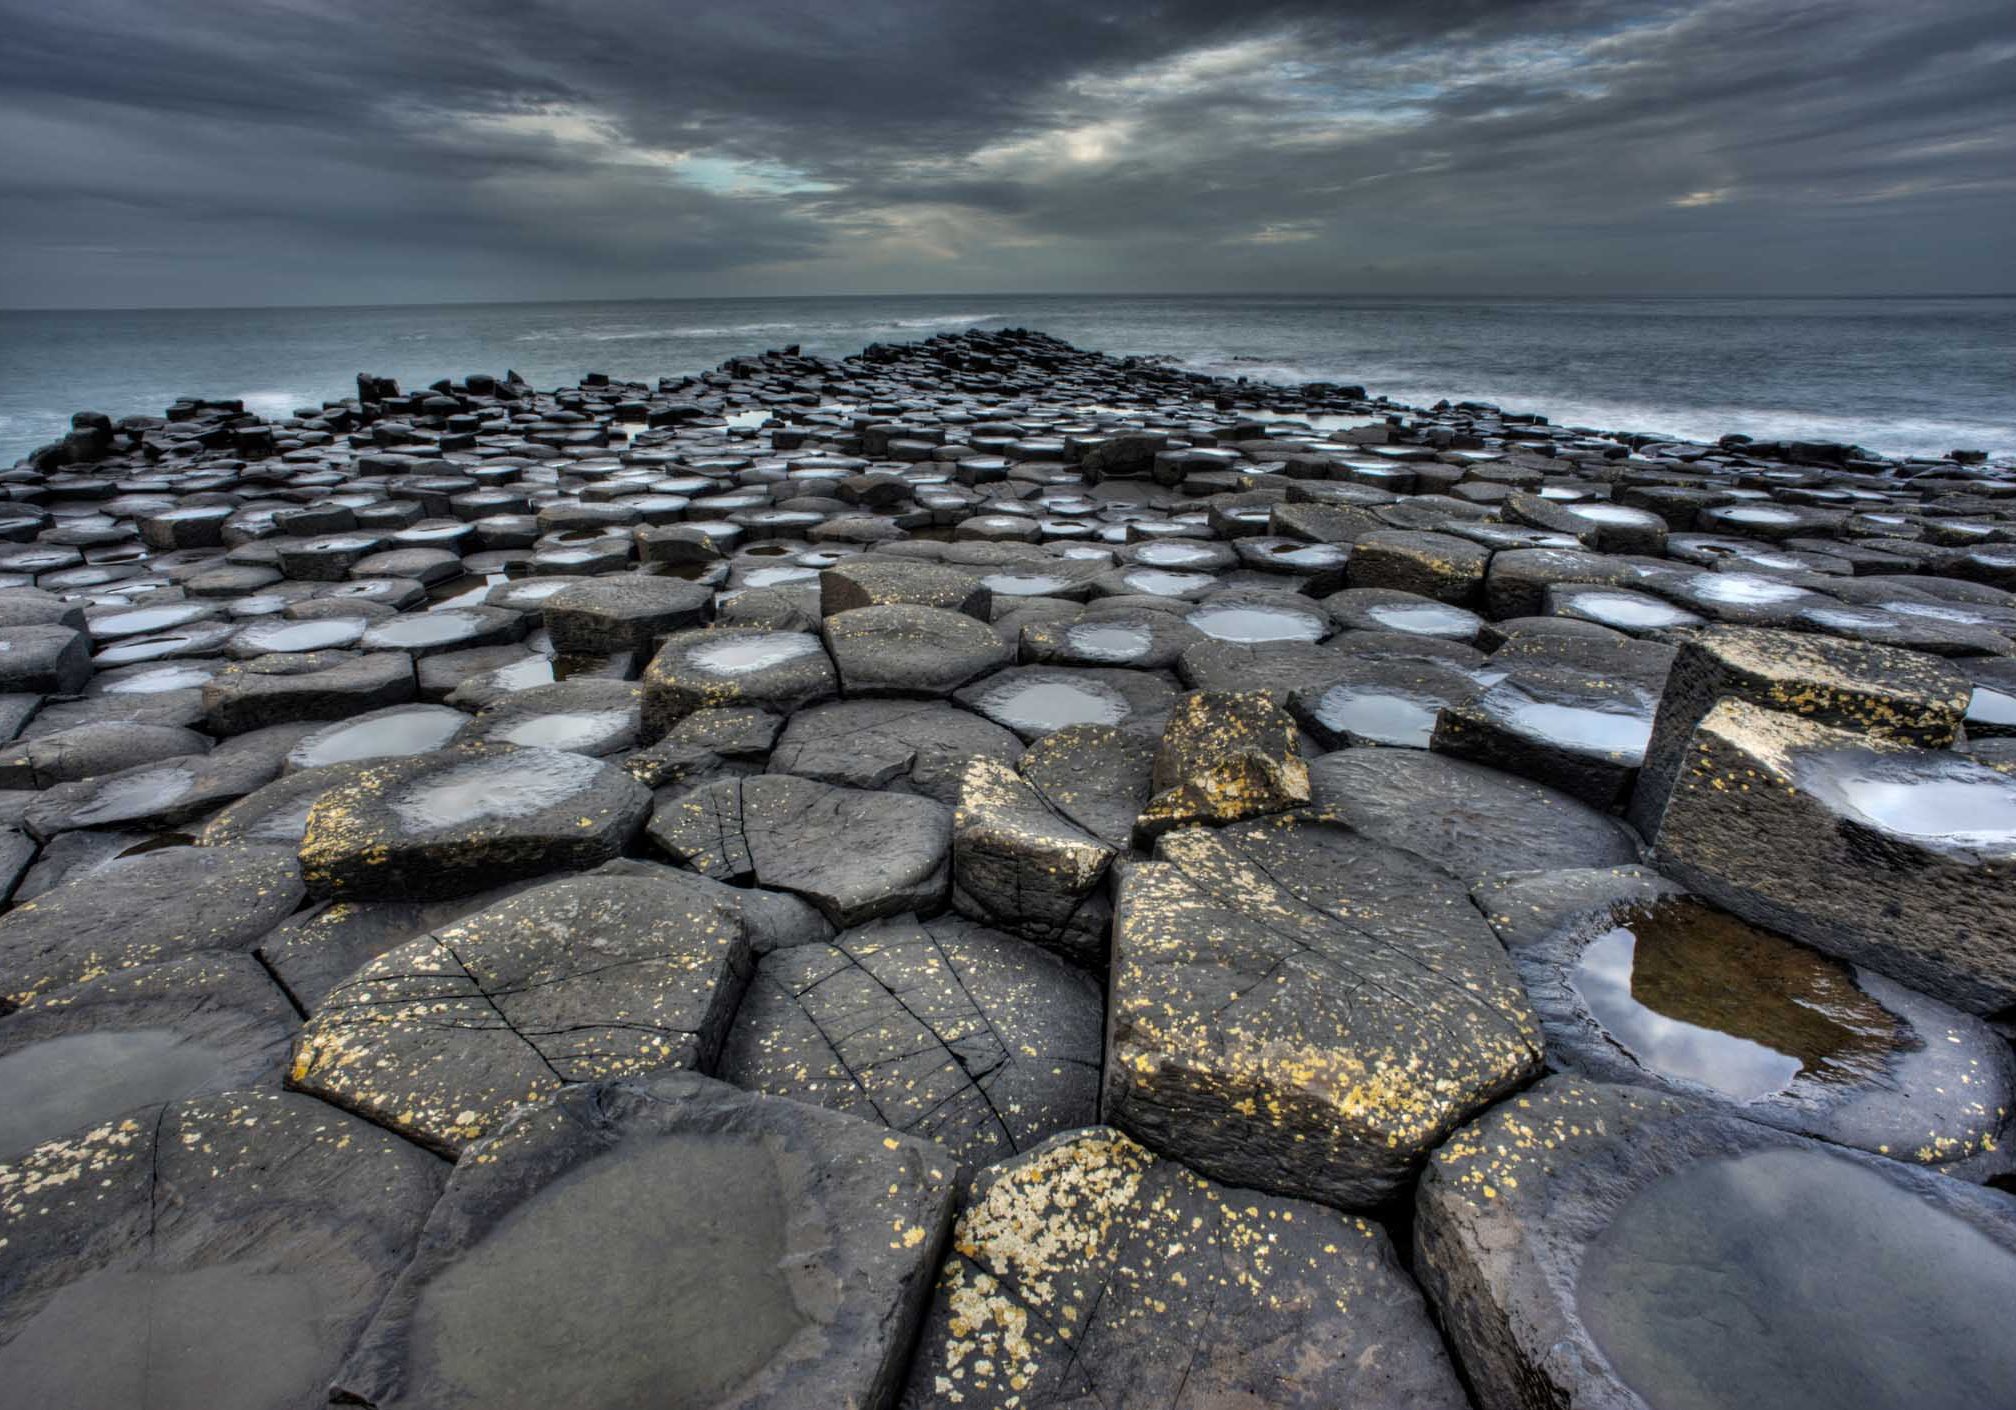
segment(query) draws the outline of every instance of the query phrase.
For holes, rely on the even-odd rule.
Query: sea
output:
[[[732,356],[796,343],[812,354],[847,355],[871,342],[912,340],[969,328],[1031,327],[1110,354],[1157,354],[1199,371],[1270,382],[1339,381],[1409,404],[1470,399],[1547,416],[1556,423],[1705,439],[1736,431],[1756,438],[1846,441],[1898,458],[1968,448],[2016,461],[2016,296],[1961,298],[1651,298],[995,295],[991,294],[105,311],[0,311],[0,466],[63,433],[73,410],[155,415],[180,396],[235,398],[268,417],[354,393],[356,372],[396,377],[407,387],[474,372],[515,371],[540,388],[571,384],[590,371],[633,380],[705,371]]]

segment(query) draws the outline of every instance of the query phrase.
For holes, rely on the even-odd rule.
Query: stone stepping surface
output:
[[[382,376],[273,420],[194,395],[153,416],[77,415],[71,434],[0,475],[0,1402],[269,1407],[468,1404],[925,1407],[1616,1406],[1998,1404],[2016,1109],[2016,470],[1973,455],[1884,460],[1854,446],[1595,431],[1476,401],[1407,407],[1353,386],[1229,381],[1001,328],[817,357],[792,346],[645,383],[592,374],[555,389],[477,372],[410,389]]]
[[[1263,1404],[1305,1408],[1368,1404],[1459,1410],[1467,1403],[1414,1287],[1399,1268],[1385,1234],[1370,1222],[1314,1204],[1218,1184],[1143,1148],[1116,1130],[1095,1128],[1058,1137],[983,1174],[959,1217],[917,1355],[906,1406]]]
[[[523,1109],[456,1168],[411,1260],[335,1381],[341,1395],[388,1410],[466,1401],[491,1404],[730,1404],[781,1409],[812,1404],[892,1405],[951,1216],[958,1168],[940,1146],[793,1101],[752,1095],[692,1074],[674,1073],[620,1084],[570,1087],[554,1104]]]

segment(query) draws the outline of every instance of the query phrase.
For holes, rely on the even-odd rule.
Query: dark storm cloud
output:
[[[749,0],[733,5],[434,0],[420,6],[336,0],[0,0],[0,303],[20,305],[354,301],[835,290],[1296,289],[1989,291],[2007,288],[2016,200],[2016,23],[2005,0],[1726,0],[1713,4],[1459,3],[1100,5],[927,0]]]

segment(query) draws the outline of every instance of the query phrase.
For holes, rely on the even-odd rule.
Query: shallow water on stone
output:
[[[1657,1180],[1629,1200],[1584,1255],[1575,1299],[1580,1318],[1619,1376],[1655,1410],[1889,1410],[2006,1405],[2016,1380],[2016,1339],[2007,1334],[2008,1309],[2016,1303],[2016,1255],[1973,1227],[1862,1165],[1817,1149],[1780,1149],[1696,1162]]]
[[[1006,682],[984,693],[978,700],[983,713],[1018,732],[1047,733],[1075,724],[1116,724],[1126,717],[1130,708],[1124,696],[1094,681],[1038,678]]]
[[[1068,628],[1065,634],[1066,643],[1071,652],[1082,659],[1113,662],[1126,662],[1138,659],[1152,648],[1154,633],[1147,627],[1116,624],[1079,623]]]
[[[1653,597],[1627,593],[1581,593],[1570,598],[1575,614],[1602,624],[1624,629],[1653,629],[1691,624],[1700,620],[1696,615]]]
[[[42,1142],[67,1135],[134,1108],[177,1099],[198,1091],[221,1075],[231,1062],[231,1054],[164,1027],[67,1035],[27,1046],[0,1057],[0,1163],[11,1161]]]
[[[1218,554],[1211,549],[1192,544],[1160,543],[1146,545],[1138,549],[1134,555],[1135,561],[1157,567],[1180,567],[1210,563],[1218,559]]]
[[[234,644],[244,648],[276,653],[304,652],[349,645],[362,635],[369,625],[364,618],[339,618],[303,621],[280,621],[257,623],[242,630],[234,639]]]
[[[362,759],[414,755],[438,749],[468,721],[468,717],[450,708],[431,706],[418,706],[391,715],[339,725],[307,737],[289,754],[289,762],[298,769]]]
[[[792,1289],[795,1278],[818,1305],[836,1298],[839,1290],[818,1286],[817,1261],[786,1246],[793,1215],[768,1148],[758,1141],[685,1139],[630,1144],[559,1179],[505,1217],[486,1237],[425,1287],[414,1315],[410,1376],[446,1401],[510,1410],[592,1405],[607,1410],[719,1405],[782,1350],[810,1320]]]
[[[146,1406],[150,1410],[268,1410],[274,1406],[318,1403],[344,1349],[347,1329],[330,1312],[330,1295],[310,1269],[281,1273],[228,1264],[181,1272],[108,1268],[91,1273],[63,1287],[0,1348],[0,1379],[11,1405],[48,1407]]]
[[[374,624],[365,635],[367,646],[398,648],[422,647],[442,644],[472,634],[480,620],[453,608],[435,612],[406,614]]]
[[[1122,581],[1134,592],[1159,596],[1179,596],[1214,585],[1217,579],[1208,574],[1174,572],[1152,569],[1129,571],[1122,575]]]
[[[415,832],[441,830],[475,822],[503,820],[527,816],[556,805],[591,785],[603,765],[584,755],[555,751],[527,751],[500,758],[459,764],[410,784],[389,806],[400,822]]]
[[[1642,759],[1652,731],[1652,719],[1646,715],[1620,713],[1540,701],[1528,701],[1515,704],[1504,714],[1507,723],[1520,732],[1580,751],[1622,755],[1628,763]]]
[[[1388,629],[1415,634],[1446,637],[1469,637],[1476,633],[1480,622],[1475,615],[1458,608],[1436,605],[1377,605],[1367,609],[1367,615]]]
[[[1750,574],[1732,572],[1703,574],[1693,580],[1692,587],[1695,595],[1706,601],[1734,605],[1769,605],[1794,600],[1806,595],[1804,590],[1795,586]]]
[[[483,575],[467,575],[453,579],[429,591],[429,610],[439,610],[482,605],[491,589],[509,581],[508,575],[501,573]]]
[[[1890,778],[1848,775],[1838,781],[1840,796],[1855,813],[1886,830],[1912,836],[1983,845],[2016,843],[2016,781],[1984,768],[1978,770],[1981,777]]]
[[[1797,522],[1800,517],[1798,513],[1787,509],[1758,505],[1747,505],[1727,509],[1718,517],[1729,522],[1764,524],[1784,524]]]
[[[633,712],[621,709],[568,712],[531,716],[492,732],[490,738],[522,746],[571,750],[608,741],[629,727],[635,718]]]
[[[1316,642],[1329,632],[1327,621],[1310,614],[1263,608],[1207,605],[1190,613],[1187,618],[1190,625],[1206,635],[1222,641],[1243,642],[1295,641]]]
[[[201,688],[214,674],[210,668],[188,665],[170,665],[142,672],[105,684],[102,690],[106,694],[150,694],[182,689]]]
[[[91,801],[73,812],[69,818],[74,825],[83,826],[143,817],[188,795],[196,786],[195,777],[183,766],[171,765],[120,778],[107,780],[97,785]]]
[[[1906,1038],[1900,1021],[1861,989],[1847,966],[1691,899],[1669,898],[1648,907],[1632,907],[1582,950],[1570,980],[1591,1015],[1613,1042],[1649,1071],[1701,1083],[1744,1103],[1782,1091],[1801,1075],[1818,1081],[1849,1083],[1875,1079]]]
[[[818,578],[818,570],[797,566],[777,566],[757,569],[745,575],[741,580],[741,586],[748,588],[760,588],[810,582]]]
[[[1046,596],[1068,589],[1074,585],[1074,580],[1066,577],[1049,575],[991,574],[981,578],[981,583],[997,596]]]
[[[1572,505],[1568,511],[1579,518],[1599,523],[1647,525],[1664,522],[1648,512],[1625,506],[1597,503]]]
[[[2016,726],[2016,697],[1988,686],[1977,686],[1972,693],[1966,713],[1967,721],[1983,724]]]
[[[816,654],[822,649],[819,640],[809,635],[790,633],[779,633],[771,636],[738,638],[698,646],[687,653],[687,660],[696,668],[716,674],[731,675],[745,674]]]
[[[195,621],[211,614],[210,606],[202,603],[176,603],[118,613],[100,618],[90,624],[91,635],[101,639],[158,632]]]
[[[1320,697],[1311,713],[1327,728],[1393,747],[1428,748],[1440,709],[1407,696],[1335,686]]]
[[[92,659],[95,665],[102,668],[154,659],[189,649],[195,639],[187,634],[169,634],[128,638],[95,654]]]

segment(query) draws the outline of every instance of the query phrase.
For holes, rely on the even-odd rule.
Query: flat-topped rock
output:
[[[923,1409],[1102,1406],[1131,1410],[1154,1406],[1413,1407],[1417,1410],[1461,1410],[1467,1403],[1416,1292],[1376,1224],[1317,1205],[1218,1184],[1148,1151],[1118,1131],[1096,1128],[1061,1136],[980,1175],[955,1228],[903,1403]]]
[[[114,972],[213,950],[244,951],[294,910],[304,896],[299,867],[291,848],[246,845],[229,848],[176,847],[106,862],[0,916],[0,1012],[37,1001],[57,990]]]
[[[1650,844],[1661,870],[1727,910],[1972,1012],[1989,1013],[2016,1002],[2016,929],[2009,878],[2016,866],[2016,779],[1950,751],[1921,750],[1726,697],[1706,714],[1685,744],[1685,759]]]
[[[1426,858],[1467,882],[1502,872],[1628,864],[1638,860],[1638,847],[1627,830],[1609,817],[1556,790],[1470,762],[1411,750],[1358,748],[1328,754],[1310,762],[1313,802],[1365,835]]]
[[[288,1075],[289,1083],[452,1157],[490,1131],[515,1104],[548,1097],[563,1086],[667,1067],[711,1069],[749,976],[751,961],[745,929],[711,906],[688,906],[686,893],[643,878],[589,876],[551,882],[449,923],[377,957],[326,995],[301,1033]]]
[[[959,783],[968,759],[990,757],[1012,765],[1025,751],[1015,734],[973,713],[946,702],[892,699],[834,702],[802,709],[785,725],[769,758],[769,769],[839,786],[916,793],[949,804],[956,803]]]
[[[0,1170],[0,1371],[10,1399],[36,1406],[177,1405],[252,1410],[320,1404],[344,1356],[409,1256],[447,1169],[441,1160],[307,1097],[276,1092],[240,1091],[149,1108],[45,1145]]]
[[[303,874],[313,895],[356,899],[409,900],[453,897],[527,874],[586,869],[617,856],[640,827],[650,809],[650,793],[623,771],[583,754],[486,744],[458,747],[415,757],[374,763],[358,777],[321,795],[310,810],[300,852]]]
[[[825,1106],[941,1143],[963,1162],[976,1167],[1009,1157],[1053,1134],[1096,1121],[1104,1005],[1093,979],[1048,952],[954,916],[929,921],[893,920],[843,932],[830,941],[775,950],[761,961],[722,1054],[720,1076],[739,1086]]]
[[[2016,1354],[1999,1332],[2000,1310],[2016,1289],[2016,1211],[2006,1196],[1878,1157],[1812,1142],[1673,1096],[1557,1075],[1453,1135],[1431,1163],[1416,1202],[1416,1270],[1483,1406],[1506,1410],[1575,1404],[1627,1407],[1780,1405],[1804,1408],[1995,1404],[2016,1373]]]
[[[1977,1180],[2002,1172],[2016,1159],[2003,1139],[2016,1106],[2016,1058],[1986,1023],[1868,971],[1854,968],[1696,901],[1646,869],[1535,873],[1485,886],[1474,897],[1507,945],[1545,1029],[1551,1062],[1597,1079],[1653,1086],[1727,1106],[1748,1119]]]
[[[383,1410],[470,1401],[499,1406],[692,1404],[789,1410],[815,1404],[892,1407],[951,1217],[958,1169],[939,1147],[802,1103],[748,1094],[691,1074],[672,1073],[625,1083],[571,1089],[553,1104],[525,1109],[457,1168],[417,1250],[335,1382],[340,1396]]]
[[[69,988],[43,1002],[0,1018],[0,1088],[8,1097],[0,1112],[0,1163],[18,1160],[35,1147],[148,1107],[201,1094],[276,1085],[297,1020],[285,997],[255,959],[239,953],[213,952],[114,972]]]
[[[1153,862],[1130,865],[1121,879],[1115,917],[1104,1111],[1113,1124],[1214,1177],[1348,1207],[1373,1205],[1399,1191],[1446,1132],[1538,1071],[1540,1029],[1502,949],[1460,888],[1429,864],[1321,817],[1293,813],[1220,830],[1190,829],[1162,837]]]
[[[926,797],[834,787],[784,774],[718,779],[659,802],[647,829],[653,841],[677,860],[708,876],[727,881],[753,880],[756,884],[802,895],[839,927],[854,926],[879,917],[937,908],[946,894],[951,833],[950,810]]]

